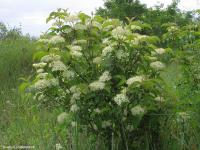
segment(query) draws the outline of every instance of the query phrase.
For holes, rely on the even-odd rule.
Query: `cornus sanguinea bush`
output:
[[[159,138],[159,118],[148,117],[155,114],[160,114],[171,111],[165,106],[169,104],[167,94],[163,89],[163,83],[160,77],[160,72],[167,66],[162,60],[169,51],[159,47],[159,38],[152,36],[142,34],[143,28],[134,24],[136,22],[129,22],[129,24],[124,24],[120,21],[115,19],[104,19],[98,16],[90,17],[82,13],[75,15],[71,15],[61,9],[56,12],[53,12],[48,19],[54,21],[53,25],[50,29],[48,35],[40,39],[39,42],[44,43],[45,47],[48,51],[46,55],[41,57],[38,63],[33,64],[36,70],[36,75],[31,87],[35,97],[41,105],[49,107],[62,107],[63,113],[58,116],[58,122],[63,124],[65,119],[71,119],[71,126],[84,125],[93,133],[101,136],[109,141],[114,137],[121,139],[121,146],[128,148],[136,141],[142,144],[145,140],[145,133],[152,134],[152,141],[156,143]]]

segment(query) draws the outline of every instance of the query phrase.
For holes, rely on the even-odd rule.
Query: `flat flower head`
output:
[[[156,70],[163,70],[165,68],[165,64],[163,64],[163,63],[159,61],[154,61],[156,62],[152,62],[150,65],[150,67]]]
[[[65,123],[63,122],[68,118],[68,114],[65,112],[61,113],[59,116],[58,114],[57,121],[59,124]]]
[[[142,76],[135,76],[128,79],[126,83],[130,86],[132,84],[136,82],[141,82],[145,80],[145,77],[141,75]]]
[[[107,54],[111,53],[113,51],[113,47],[109,46],[105,47],[102,51],[102,56],[105,56],[103,57],[107,56]]]
[[[91,83],[90,82],[89,86],[92,91],[94,91],[103,90],[105,87],[105,83],[103,82],[97,81],[95,81]]]
[[[50,43],[55,45],[56,44],[64,43],[65,41],[66,40],[62,37],[58,35],[54,36],[49,40],[49,44]]]
[[[101,82],[105,82],[110,80],[111,78],[111,76],[109,72],[107,71],[106,71],[100,76],[99,81]]]
[[[97,57],[93,59],[93,63],[96,64],[100,64],[102,62],[102,58],[101,57]]]
[[[136,106],[131,109],[131,112],[133,116],[142,115],[145,113],[145,109],[143,108],[139,105]]]
[[[128,97],[124,94],[118,94],[114,97],[114,101],[120,106],[124,103],[130,102],[129,101]]]

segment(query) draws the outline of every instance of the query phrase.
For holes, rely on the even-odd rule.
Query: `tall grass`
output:
[[[8,146],[19,145],[32,145],[40,147],[40,149],[49,149],[49,146],[53,146],[49,142],[54,140],[52,136],[55,132],[53,126],[56,123],[52,121],[52,115],[48,114],[44,111],[38,111],[34,105],[29,97],[22,97],[18,90],[20,82],[19,78],[27,76],[31,72],[32,58],[36,48],[36,42],[25,37],[20,37],[16,39],[5,39],[0,41],[0,145]]]

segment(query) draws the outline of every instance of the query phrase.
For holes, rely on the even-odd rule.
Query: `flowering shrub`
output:
[[[160,127],[156,128],[159,124],[159,117],[153,122],[154,118],[149,117],[149,116],[170,111],[166,105],[170,105],[168,101],[169,97],[163,87],[164,85],[160,77],[160,73],[166,66],[163,61],[168,50],[159,47],[159,38],[154,36],[146,35],[142,34],[143,28],[134,24],[134,21],[124,25],[121,21],[114,19],[104,19],[98,16],[90,17],[82,13],[75,15],[71,15],[65,10],[60,9],[56,12],[52,12],[47,21],[55,21],[49,31],[49,35],[38,41],[45,45],[48,50],[48,54],[41,57],[40,61],[33,65],[36,70],[36,75],[31,87],[35,97],[41,105],[51,107],[62,107],[64,111],[58,118],[58,122],[63,123],[67,116],[71,121],[71,126],[82,125],[86,125],[89,130],[104,137],[109,140],[113,135],[117,138],[121,138],[121,144],[127,147],[131,144],[134,148],[134,141],[138,141],[142,144],[145,140],[145,133],[153,134],[159,133]],[[156,136],[151,138],[156,143],[160,136]]]

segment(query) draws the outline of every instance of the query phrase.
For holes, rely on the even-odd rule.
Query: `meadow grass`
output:
[[[37,109],[32,102],[32,99],[28,97],[23,97],[19,92],[18,87],[20,83],[19,78],[28,76],[31,72],[32,60],[33,55],[36,51],[36,42],[27,38],[21,37],[17,39],[8,39],[0,41],[0,91],[0,145],[32,145],[40,147],[40,149],[47,149],[52,146],[50,141],[54,141],[51,136],[55,133],[53,126],[54,124],[51,113],[46,114],[46,111],[37,110]]]

